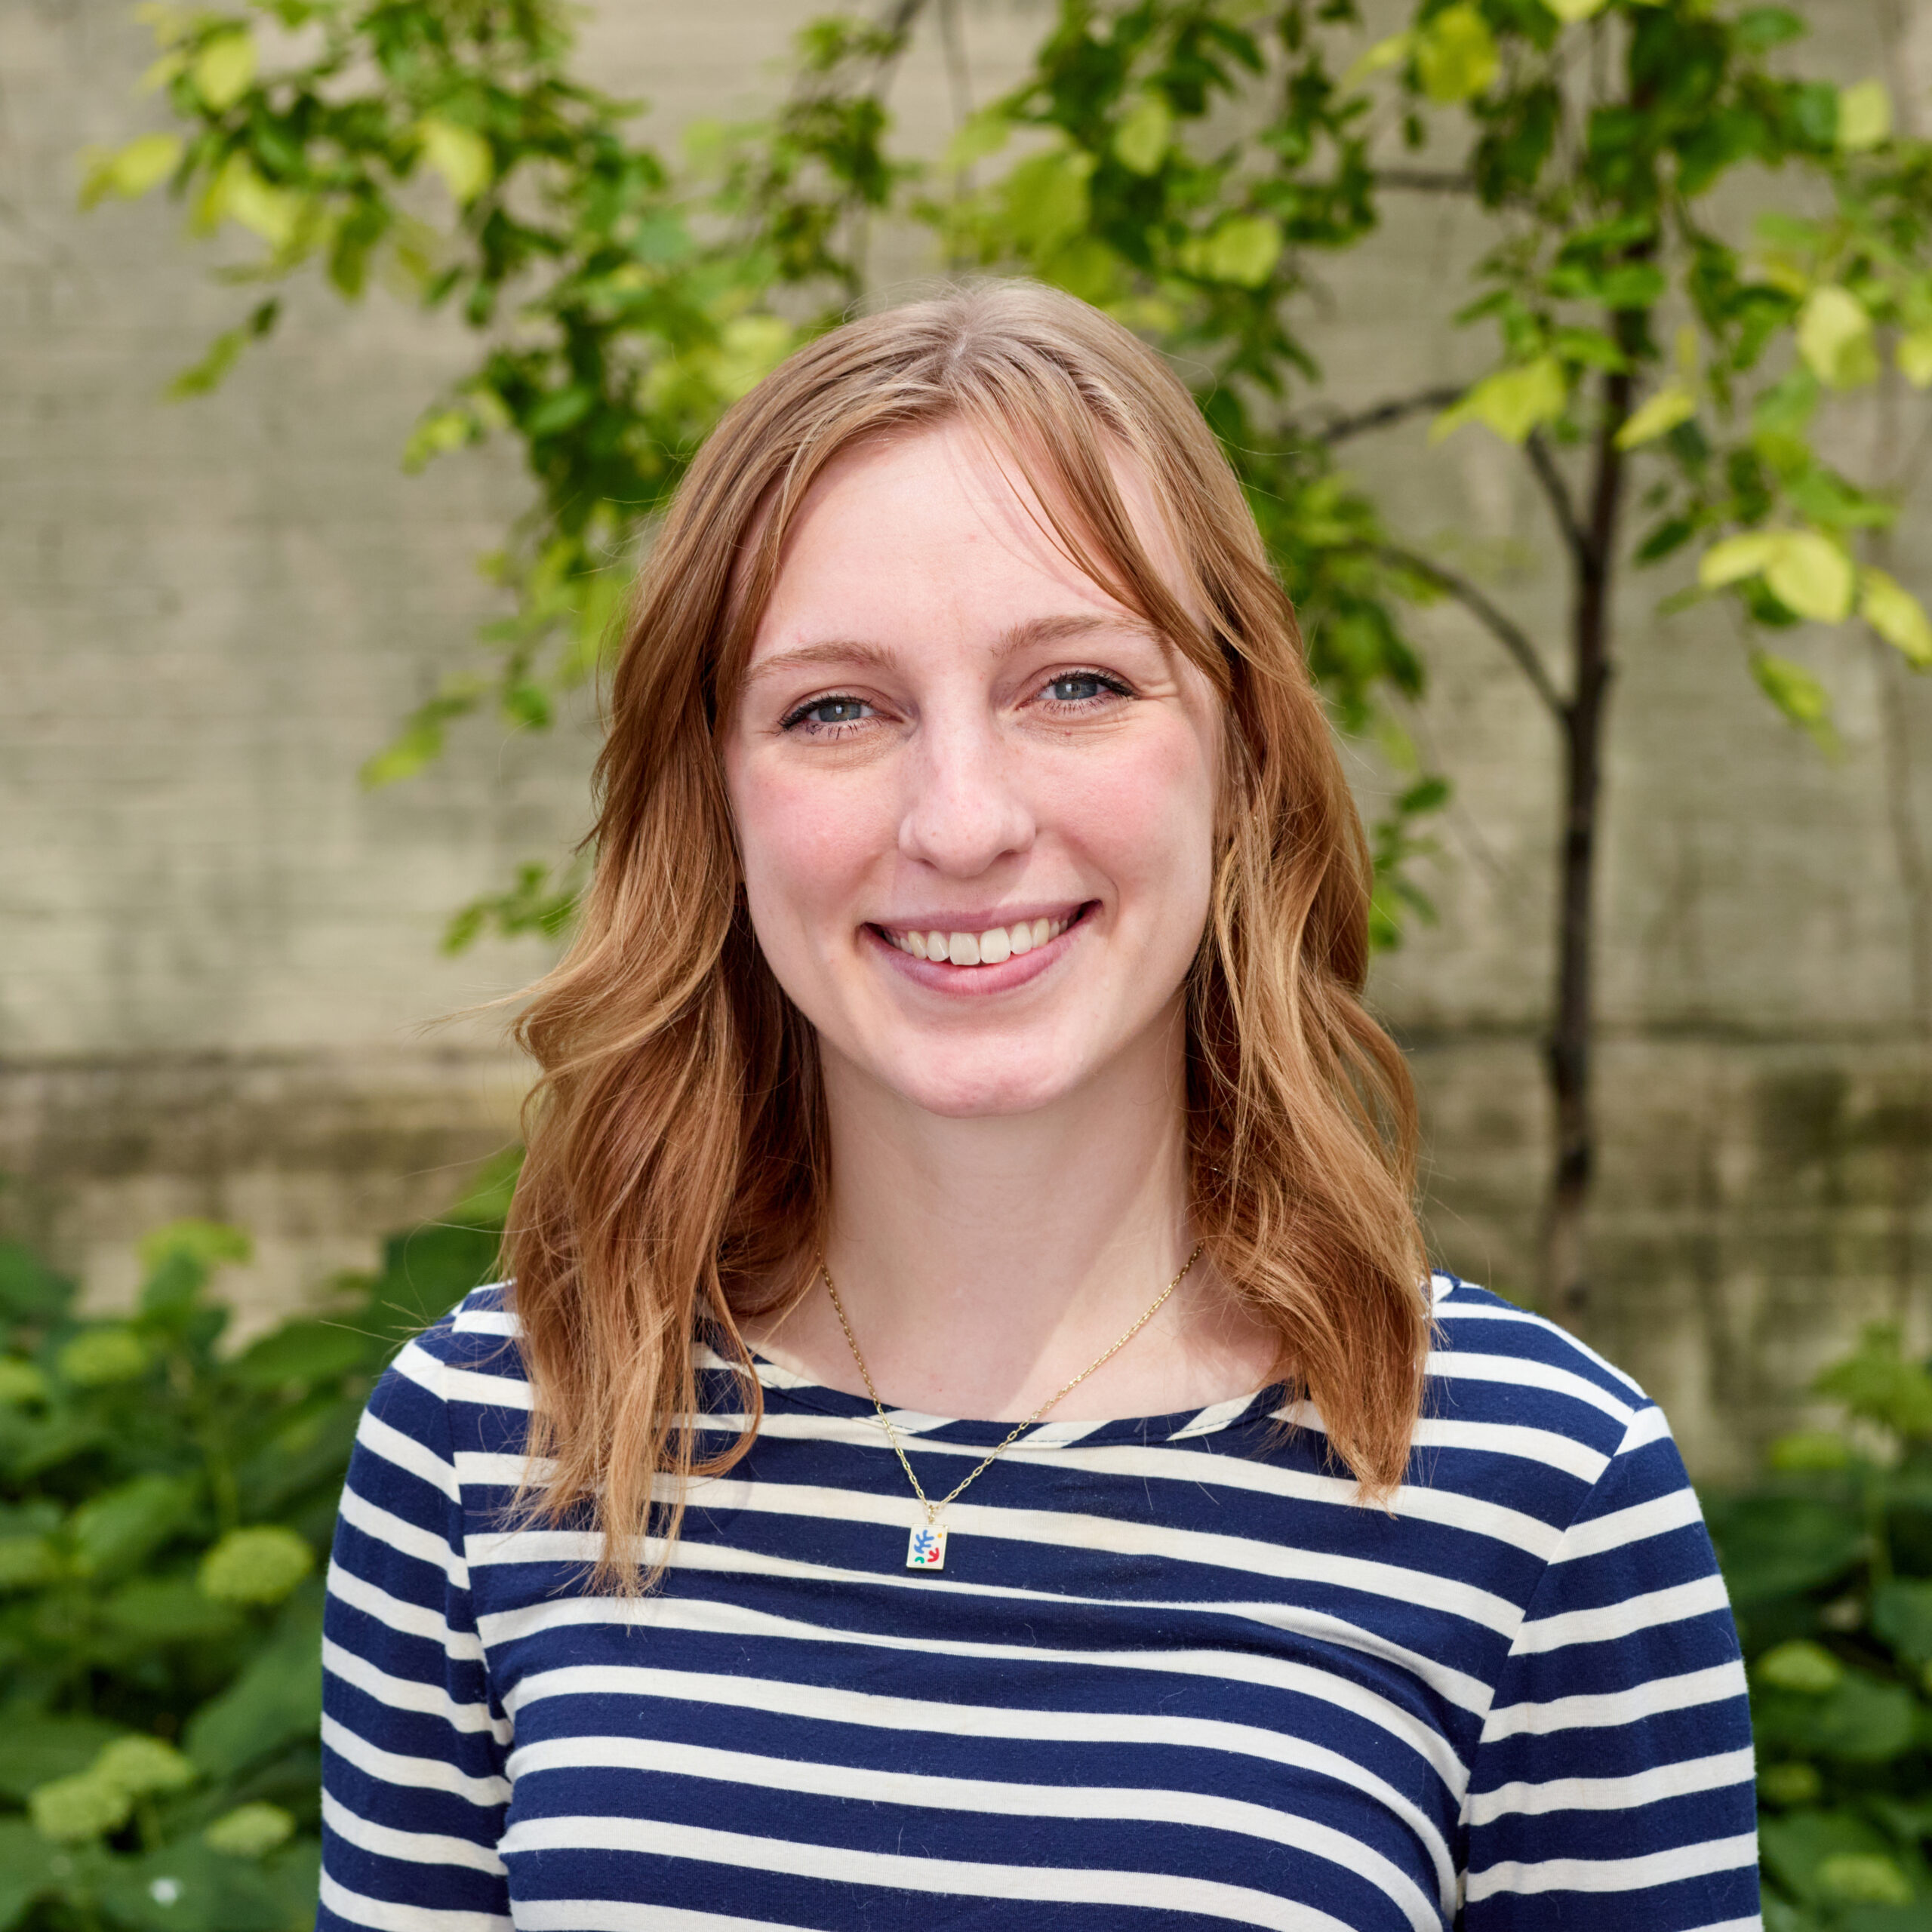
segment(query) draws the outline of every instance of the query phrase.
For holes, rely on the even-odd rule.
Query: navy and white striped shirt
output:
[[[1438,1341],[1408,1479],[1390,1512],[1365,1506],[1324,1460],[1319,1417],[1272,1392],[1161,1420],[1039,1424],[952,1505],[943,1573],[902,1567],[918,1508],[869,1403],[761,1364],[768,1413],[755,1445],[729,1477],[697,1486],[665,1586],[634,1601],[585,1592],[589,1534],[506,1528],[529,1402],[503,1294],[485,1288],[403,1351],[370,1402],[342,1502],[327,1620],[322,1927],[405,1932],[772,1932],[772,1928],[972,1928],[982,1932],[1224,1932],[1231,1924],[1314,1932],[1745,1931],[1758,1926],[1752,1764],[1743,1665],[1710,1544],[1663,1414],[1632,1383],[1558,1329],[1467,1284],[1437,1277]],[[909,1414],[894,1416],[931,1493],[949,1488],[1005,1429]]]

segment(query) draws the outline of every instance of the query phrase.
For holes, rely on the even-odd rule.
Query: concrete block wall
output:
[[[407,478],[396,459],[417,411],[465,361],[460,331],[374,295],[358,310],[298,293],[287,327],[211,399],[171,405],[158,392],[238,308],[160,204],[75,212],[78,149],[160,121],[131,91],[149,51],[115,0],[15,0],[0,12],[0,1223],[40,1238],[108,1299],[128,1292],[134,1237],[174,1214],[224,1215],[251,1228],[261,1252],[236,1291],[257,1323],[449,1199],[474,1163],[510,1140],[523,1074],[486,1017],[426,1031],[425,1023],[512,992],[545,963],[535,945],[485,946],[452,961],[436,949],[449,910],[582,829],[591,721],[534,737],[481,726],[422,780],[368,795],[355,772],[406,710],[465,657],[494,598],[473,568],[525,498],[508,451],[460,457]],[[1589,1334],[1657,1391],[1698,1468],[1735,1472],[1792,1415],[1804,1379],[1862,1318],[1890,1315],[1932,1346],[1925,1168],[1932,1154],[1932,691],[1856,636],[1790,640],[1837,694],[1844,755],[1828,760],[1769,710],[1721,617],[1655,615],[1669,576],[1641,581],[1620,609],[1603,909],[1602,1161]],[[1428,1118],[1432,1225],[1449,1263],[1518,1295],[1527,1291],[1547,1131],[1537,1047],[1549,972],[1555,748],[1549,724],[1491,641],[1441,608],[1420,614],[1432,689],[1411,721],[1424,758],[1457,783],[1429,873],[1443,915],[1378,968],[1376,997],[1411,1050]],[[1373,250],[1324,268],[1315,340],[1344,405],[1473,374],[1488,345],[1443,322],[1478,237],[1472,212],[1437,198],[1397,205]],[[1473,431],[1429,454],[1417,425],[1349,448],[1412,540],[1447,546],[1555,648],[1562,589],[1547,525],[1519,463]],[[814,0],[740,0],[728,14],[629,0],[598,8],[586,26],[584,69],[612,90],[651,98],[664,138],[696,114],[748,114],[775,95],[785,41]],[[1817,57],[1844,79],[1884,70],[1910,110],[1932,85],[1932,7],[1818,0]],[[975,91],[992,94],[1051,16],[1038,0],[961,0]],[[901,120],[930,146],[951,122],[946,74],[928,45],[900,78]],[[1900,572],[1930,593],[1921,491],[1897,541]],[[887,238],[888,274],[926,268],[909,243]],[[1356,753],[1365,793],[1388,775]]]

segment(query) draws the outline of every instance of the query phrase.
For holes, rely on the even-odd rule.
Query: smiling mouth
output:
[[[976,931],[873,928],[889,944],[915,958],[964,968],[996,965],[1048,944],[1079,921],[1088,909],[1084,905],[1072,913],[1056,917],[1042,917]]]

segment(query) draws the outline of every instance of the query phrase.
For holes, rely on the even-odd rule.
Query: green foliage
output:
[[[1858,1350],[1817,1378],[1816,1392],[1844,1406],[1847,1426],[1787,1435],[1772,1446],[1767,1476],[1750,1491],[1706,1497],[1705,1503],[1748,1656],[1756,1738],[1767,1932],[1908,1932],[1932,1914],[1932,1372],[1903,1355],[1895,1328],[1868,1327]]]
[[[362,1401],[398,1343],[488,1274],[513,1164],[488,1172],[448,1221],[392,1241],[377,1276],[343,1278],[336,1313],[288,1322],[237,1352],[220,1349],[227,1313],[207,1293],[216,1270],[248,1256],[245,1238],[219,1223],[177,1222],[141,1244],[145,1278],[134,1312],[108,1321],[78,1315],[72,1287],[20,1246],[0,1245],[0,1931],[291,1932],[312,1923],[317,1861],[321,1557]]]

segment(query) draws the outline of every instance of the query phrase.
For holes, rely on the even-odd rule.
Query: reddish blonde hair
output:
[[[1331,1451],[1374,1497],[1402,1478],[1418,1407],[1428,1329],[1424,1251],[1412,1203],[1416,1135],[1412,1087],[1397,1048],[1362,1007],[1371,876],[1363,833],[1297,629],[1233,472],[1187,392],[1158,356],[1121,326],[1072,297],[1027,283],[993,283],[856,320],[804,346],[725,414],[679,488],[644,568],[611,691],[609,733],[597,767],[596,866],[568,955],[536,988],[516,1032],[540,1067],[505,1248],[532,1390],[531,1506],[549,1521],[591,1501],[605,1537],[598,1580],[620,1588],[660,1572],[676,1534],[688,1478],[728,1469],[750,1444],[749,1429],[719,1454],[700,1454],[697,1349],[706,1338],[740,1366],[752,1430],[762,1409],[737,1321],[801,1284],[826,1199],[826,1135],[814,1035],[765,966],[748,921],[717,745],[794,515],[826,464],[856,441],[967,420],[1022,472],[1069,554],[1201,669],[1223,701],[1227,739],[1211,912],[1186,989],[1192,1220],[1217,1270],[1279,1339],[1278,1372],[1319,1407]],[[1123,460],[1145,475],[1190,581],[1164,583],[1152,566],[1115,484]]]

